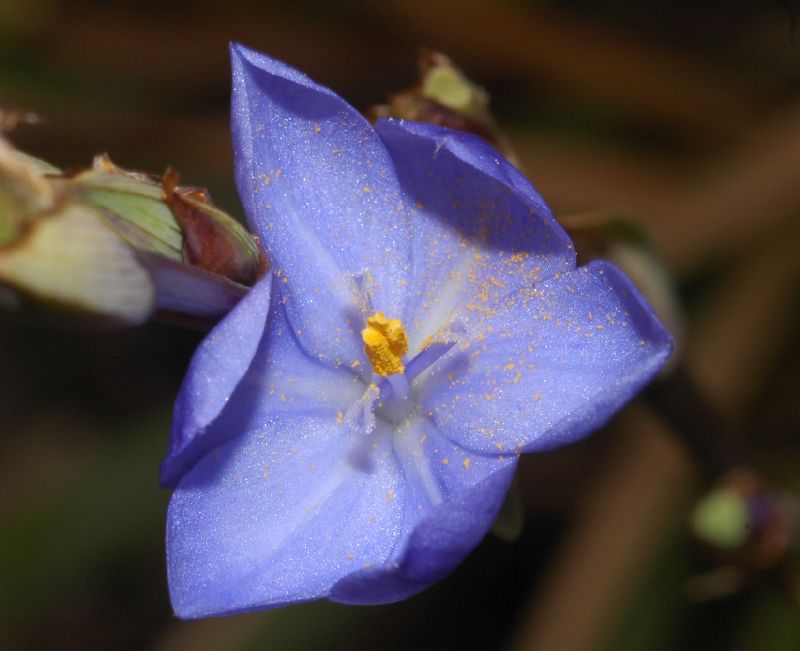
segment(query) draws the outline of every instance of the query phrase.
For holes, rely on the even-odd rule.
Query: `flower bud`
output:
[[[497,127],[489,109],[489,95],[484,89],[473,82],[444,54],[431,50],[423,50],[419,59],[419,81],[417,85],[392,95],[387,104],[373,107],[368,113],[370,118],[389,117],[431,123],[478,135],[500,150],[512,163],[516,164],[516,158],[509,144]]]
[[[161,183],[147,175],[118,168],[106,155],[96,157],[90,169],[67,175],[14,149],[6,140],[0,140],[0,283],[13,289],[17,304],[30,303],[48,309],[59,308],[88,321],[130,325],[145,322],[156,310],[161,315],[188,317],[193,323],[216,320],[230,310],[264,270],[265,262],[255,239],[236,221],[213,205],[205,191],[177,186],[178,174],[169,171]]]

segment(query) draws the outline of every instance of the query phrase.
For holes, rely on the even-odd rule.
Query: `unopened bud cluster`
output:
[[[215,320],[225,314],[258,278],[266,266],[256,240],[235,220],[213,205],[205,190],[179,187],[177,172],[167,172],[162,180],[116,167],[107,156],[97,156],[91,168],[70,175],[17,150],[4,138],[0,137],[0,306],[12,309],[33,307],[94,322],[127,325],[141,324],[157,312],[203,322]]]

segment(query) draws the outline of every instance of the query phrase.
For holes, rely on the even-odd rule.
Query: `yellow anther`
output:
[[[369,359],[376,374],[382,376],[386,376],[403,373],[404,367],[401,358],[408,350],[408,339],[400,319],[388,320],[383,313],[377,312],[368,318],[366,323],[367,327],[362,330],[362,339],[365,345],[365,352]]]

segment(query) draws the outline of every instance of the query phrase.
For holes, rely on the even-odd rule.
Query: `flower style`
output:
[[[359,604],[392,602],[410,596],[444,577],[480,542],[497,514],[521,453],[549,449],[576,440],[600,426],[654,376],[670,354],[671,340],[635,287],[614,267],[598,262],[576,270],[572,244],[530,183],[492,148],[474,136],[426,124],[380,119],[374,128],[343,100],[290,67],[243,47],[233,45],[233,132],[237,185],[252,228],[258,235],[274,267],[200,345],[178,398],[168,456],[162,464],[162,484],[175,487],[167,518],[168,575],[173,606],[180,617],[191,618],[268,608],[320,598]]]

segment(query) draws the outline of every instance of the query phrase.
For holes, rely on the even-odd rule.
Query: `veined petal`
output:
[[[266,608],[324,597],[339,579],[388,557],[400,532],[404,502],[402,474],[389,451],[390,436],[377,436],[372,447],[368,466],[354,465],[349,458],[355,444],[333,418],[290,412],[272,417],[211,453],[180,481],[169,505],[167,531],[167,560],[171,599],[177,615],[186,619]]]
[[[466,325],[467,339],[443,358],[423,381],[419,394],[425,410],[449,437],[465,447],[485,453],[518,452],[547,449],[572,442],[601,426],[657,373],[671,353],[672,340],[640,294],[623,274],[607,263],[596,262],[569,273],[557,275],[531,289],[524,289],[496,301],[480,305],[480,309],[465,308],[462,318]]]
[[[233,76],[232,126],[237,186],[252,228],[256,231],[282,283],[289,317],[297,328],[300,341],[310,355],[332,366],[332,350],[351,362],[364,357],[358,333],[367,308],[356,286],[373,296],[377,308],[389,314],[398,314],[403,303],[409,251],[409,222],[391,162],[384,147],[368,122],[341,98],[286,65],[238,45],[232,45]],[[341,325],[341,340],[332,345],[331,324]]]
[[[272,278],[269,274],[253,287],[202,342],[194,355],[176,401],[168,454],[161,466],[160,479],[163,486],[174,486],[183,471],[203,453],[198,444],[205,436],[207,430],[223,409],[249,367],[258,348],[265,326],[270,303]]]
[[[402,529],[403,535],[389,560],[378,566],[360,570],[340,580],[331,591],[330,599],[344,603],[361,604],[387,603],[406,598],[426,588],[451,572],[486,535],[502,503],[516,468],[517,457],[511,453],[504,458],[471,453],[448,440],[430,420],[418,417],[395,432],[394,450],[402,466],[407,486],[406,510]]]
[[[375,127],[390,153],[403,190],[415,211],[413,222],[411,269],[404,321],[408,326],[412,353],[448,319],[454,310],[470,298],[486,300],[498,294],[503,295],[575,267],[575,254],[571,242],[541,197],[525,178],[494,149],[479,138],[433,125],[381,119]]]

